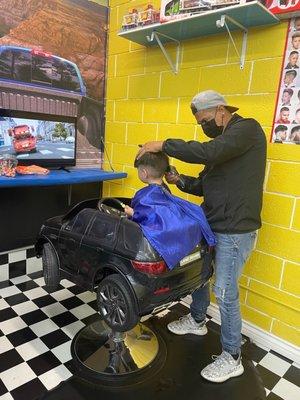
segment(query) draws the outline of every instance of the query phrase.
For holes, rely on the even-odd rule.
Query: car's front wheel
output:
[[[110,328],[114,331],[124,332],[133,328],[139,322],[139,316],[138,314],[134,296],[125,278],[117,274],[112,274],[103,279],[99,284],[97,291],[97,299],[99,311],[103,319]]]
[[[42,258],[43,272],[45,282],[47,289],[53,291],[57,290],[60,281],[59,266],[57,256],[55,252],[50,243],[45,243],[43,246]]]

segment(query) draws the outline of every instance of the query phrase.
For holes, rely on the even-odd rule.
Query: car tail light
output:
[[[160,288],[154,291],[154,294],[157,295],[166,293],[170,291],[170,288],[168,287],[163,287],[161,288]]]
[[[167,267],[164,261],[152,262],[144,262],[136,261],[132,260],[131,262],[134,268],[139,271],[141,272],[150,274],[155,275],[159,275],[167,271]]]
[[[47,58],[52,57],[52,53],[43,51],[38,49],[32,49],[31,52],[32,55],[47,57]]]

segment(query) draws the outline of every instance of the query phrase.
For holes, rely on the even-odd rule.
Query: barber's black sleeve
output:
[[[203,196],[202,179],[200,174],[198,178],[194,177],[188,176],[182,174],[180,175],[184,183],[184,185],[178,184],[177,185],[178,188],[182,191],[186,193],[191,194],[198,196]]]
[[[258,124],[255,120],[249,119],[243,119],[237,123],[233,124],[221,135],[210,141],[201,143],[197,141],[186,141],[179,139],[168,139],[164,142],[162,150],[170,156],[189,163],[209,165],[215,165],[221,163],[245,153],[249,148],[255,144],[256,138],[256,133],[258,128]]]

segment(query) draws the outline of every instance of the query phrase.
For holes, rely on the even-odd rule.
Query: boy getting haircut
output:
[[[167,155],[165,153],[161,152],[154,153],[152,152],[146,152],[143,156],[138,159],[135,160],[134,165],[135,168],[142,167],[144,167],[148,169],[149,173],[154,178],[162,178],[166,172],[169,166],[169,159]]]
[[[216,242],[215,237],[209,226],[204,213],[201,207],[171,194],[163,181],[163,177],[169,166],[169,160],[167,155],[162,152],[147,152],[137,160],[135,160],[134,165],[138,170],[139,177],[147,186],[139,190],[132,199],[130,211],[128,214],[134,222],[138,223],[142,230],[144,235],[164,260],[168,268],[172,269],[199,244],[203,238],[209,246],[214,246]]]

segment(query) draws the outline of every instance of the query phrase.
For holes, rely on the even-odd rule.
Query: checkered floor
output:
[[[82,327],[98,318],[95,294],[85,291],[66,280],[62,281],[58,290],[51,294],[46,291],[41,271],[13,278],[8,281],[0,283],[0,400],[6,400],[13,399],[18,400],[38,398],[61,382],[72,376],[72,368],[70,346],[73,337]],[[268,396],[268,400],[282,399],[287,400],[300,400],[300,370],[294,365],[293,361],[273,352],[268,352],[254,345],[250,355],[262,377]],[[208,327],[216,324],[213,320],[209,320]]]

